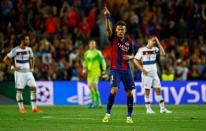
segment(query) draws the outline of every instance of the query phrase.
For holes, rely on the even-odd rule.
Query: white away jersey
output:
[[[33,58],[33,52],[31,48],[29,47],[25,47],[25,49],[23,49],[18,46],[17,47],[12,49],[7,55],[9,58],[14,58],[15,64],[15,66],[21,68],[19,69],[23,71],[26,70],[30,70],[30,67],[29,60],[32,56]]]
[[[152,73],[157,73],[156,60],[157,56],[159,53],[159,48],[155,47],[153,47],[150,49],[146,47],[143,47],[139,49],[135,56],[135,59],[140,60],[141,60],[143,67],[147,72],[148,70],[149,75],[150,73],[154,74]]]

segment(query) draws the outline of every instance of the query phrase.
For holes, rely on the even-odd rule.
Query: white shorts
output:
[[[157,73],[153,75],[146,75],[142,74],[142,87],[146,89],[151,89],[151,87],[156,88],[160,88],[161,86],[160,80],[158,74]]]
[[[15,83],[15,87],[18,89],[23,89],[27,86],[32,87],[36,87],[36,83],[33,75],[32,72],[28,72],[24,73],[15,71],[14,73]]]

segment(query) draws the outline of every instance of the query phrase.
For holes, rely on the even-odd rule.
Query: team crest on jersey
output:
[[[129,43],[127,42],[124,43],[126,44],[124,45],[129,46]]]
[[[126,42],[125,44],[118,43],[119,48],[121,48],[121,50],[128,52],[129,48],[129,43]]]

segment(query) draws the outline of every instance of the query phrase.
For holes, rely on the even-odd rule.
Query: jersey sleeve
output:
[[[100,59],[102,70],[104,70],[105,72],[106,68],[106,62],[104,57],[100,51],[98,51],[100,58],[99,56]]]
[[[30,58],[34,57],[34,56],[33,52],[31,48],[29,48],[29,56]]]
[[[136,54],[135,57],[135,59],[140,60],[141,60],[142,56],[142,52],[141,47]]]
[[[16,56],[16,49],[15,48],[11,50],[7,55],[9,58],[12,58]]]
[[[86,58],[87,54],[87,51],[86,51],[83,56],[83,68],[86,68],[87,64]]]
[[[158,47],[155,47],[155,49],[157,56],[160,56],[160,51]]]

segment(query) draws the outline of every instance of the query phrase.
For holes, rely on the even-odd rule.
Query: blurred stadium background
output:
[[[85,105],[90,102],[89,94],[89,90],[85,81],[85,77],[82,73],[82,58],[84,52],[87,48],[88,40],[95,39],[98,44],[98,48],[103,52],[109,68],[110,48],[105,31],[103,9],[105,1],[101,0],[1,0],[0,3],[0,98],[0,104],[16,104],[15,99],[15,90],[13,80],[13,74],[10,70],[2,61],[3,57],[14,47],[18,45],[19,38],[23,34],[28,33],[31,40],[31,46],[34,52],[36,59],[36,64],[34,73],[38,86],[38,101],[40,105]],[[127,22],[128,36],[132,38],[136,52],[138,48],[146,44],[146,40],[148,36],[154,35],[158,36],[167,53],[166,57],[159,57],[158,62],[159,73],[163,86],[163,93],[166,103],[171,105],[172,110],[176,110],[174,105],[185,104],[197,104],[189,107],[191,112],[184,115],[192,114],[193,109],[196,110],[202,107],[206,102],[206,0],[107,0],[106,3],[112,14],[111,18],[112,24],[121,19]],[[144,104],[143,97],[143,91],[140,87],[140,80],[141,74],[131,63],[133,75],[136,81],[136,89],[134,92],[136,104]],[[99,86],[103,104],[106,104],[108,92],[110,88],[108,81],[101,81]],[[116,104],[123,104],[126,102],[124,96],[123,88],[121,88],[116,100]],[[4,109],[8,110],[15,107],[5,106],[0,106],[2,112],[1,116],[6,118],[6,112]],[[24,103],[30,104],[29,95],[29,90],[25,88]],[[155,98],[152,94],[153,103],[156,104]],[[84,112],[81,106],[78,111]],[[205,116],[206,112],[202,111],[202,116]],[[49,111],[49,106],[44,109]],[[118,129],[116,124],[113,129]],[[70,128],[80,130],[81,128]],[[104,111],[100,110],[103,116]],[[204,122],[206,117],[201,119]],[[167,128],[172,130],[175,127]],[[173,119],[169,117],[165,119]],[[148,116],[143,116],[144,119]],[[156,129],[161,130],[161,127]],[[136,129],[132,127],[131,130]]]

